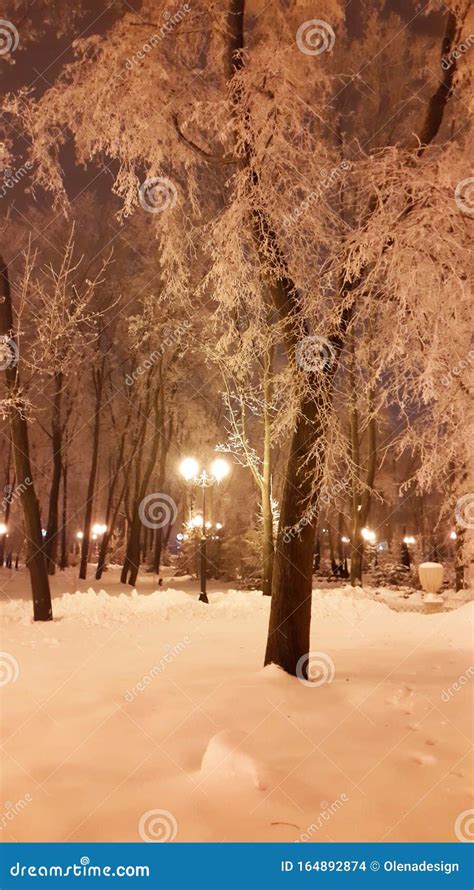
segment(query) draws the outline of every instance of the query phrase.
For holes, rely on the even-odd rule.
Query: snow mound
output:
[[[229,781],[251,786],[264,791],[267,786],[263,778],[263,768],[249,751],[246,745],[247,733],[235,730],[223,730],[212,737],[208,744],[201,763],[201,777],[207,782],[211,781],[220,784],[224,781],[228,783]]]
[[[86,591],[78,591],[55,598],[53,607],[54,617],[68,622],[80,620],[89,625],[108,626],[113,623],[133,623],[141,618],[153,622],[168,621],[176,617],[197,618],[200,622],[242,619],[253,622],[257,619],[267,622],[271,600],[259,591],[230,590],[210,593],[210,604],[199,602],[198,594],[171,588],[157,590],[150,594],[139,594],[135,591],[113,595],[102,589],[97,592],[91,587]],[[312,614],[314,622],[341,620],[351,626],[377,624],[381,627],[413,628],[419,622],[443,620],[449,616],[452,622],[457,615],[460,625],[472,616],[473,603],[456,603],[446,612],[435,614],[425,614],[422,602],[414,609],[400,608],[377,597],[373,589],[346,587],[317,590],[313,591]],[[22,599],[1,603],[0,614],[5,621],[30,624],[32,620],[32,603]]]

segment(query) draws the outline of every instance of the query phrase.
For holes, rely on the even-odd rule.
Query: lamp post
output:
[[[206,521],[206,490],[226,477],[229,472],[229,466],[226,461],[221,458],[216,458],[210,468],[210,473],[205,469],[200,470],[198,462],[193,458],[188,457],[181,462],[180,471],[186,482],[202,489],[202,521],[198,522],[201,529],[199,555],[200,553],[200,593],[199,600],[205,603],[209,602],[207,595],[207,529],[209,525]]]

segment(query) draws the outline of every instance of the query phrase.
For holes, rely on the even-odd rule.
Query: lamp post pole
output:
[[[200,542],[200,592],[199,601],[207,603],[209,602],[207,595],[207,548],[206,525],[206,492],[207,484],[213,484],[207,481],[208,478],[204,472],[202,475],[202,517],[203,521],[202,528],[202,532]]]
[[[210,476],[204,468],[200,473],[197,461],[193,458],[185,458],[181,464],[181,472],[187,482],[202,488],[202,525],[199,550],[200,573],[200,592],[199,601],[209,603],[207,595],[207,544],[206,521],[206,488],[220,482],[229,473],[229,468],[225,461],[220,458],[215,459],[211,467],[211,474]]]

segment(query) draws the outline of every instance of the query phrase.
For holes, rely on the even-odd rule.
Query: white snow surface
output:
[[[346,587],[314,590],[313,598],[310,683],[288,675],[275,665],[262,668],[270,602],[258,592],[211,589],[209,606],[198,601],[194,582],[169,578],[170,588],[152,590],[153,579],[140,579],[138,592],[123,592],[114,569],[100,583],[75,592],[71,574],[55,578],[54,623],[32,623],[25,576],[9,576],[0,605],[3,749],[1,838],[22,841],[139,841],[155,817],[169,827],[169,841],[459,841],[459,815],[472,808],[472,754],[473,606],[452,594],[445,594],[446,611],[425,615],[420,594],[404,597],[400,592]]]

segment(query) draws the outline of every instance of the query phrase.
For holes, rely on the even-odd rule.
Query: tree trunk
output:
[[[141,523],[138,511],[138,505],[137,503],[130,526],[126,554],[121,574],[121,582],[133,586],[135,586],[140,566],[140,543]]]
[[[263,546],[262,563],[262,589],[263,595],[271,595],[274,551],[273,516],[271,497],[272,463],[272,432],[270,408],[272,396],[273,348],[271,347],[265,355],[264,377],[263,381],[264,407],[263,417],[264,421],[264,443],[262,485]]]
[[[34,621],[52,620],[52,608],[47,567],[43,549],[42,529],[39,506],[34,486],[29,449],[28,425],[25,414],[26,408],[22,393],[17,363],[14,359],[18,346],[13,327],[13,312],[7,266],[0,257],[0,336],[11,342],[14,350],[12,362],[5,369],[6,386],[10,401],[9,413],[15,472],[20,491],[27,545],[27,554],[26,563],[29,571],[32,591]]]
[[[50,490],[47,528],[47,532],[44,546],[49,575],[55,575],[57,557],[59,520],[59,498],[63,459],[62,450],[61,402],[62,398],[63,378],[62,372],[54,375],[54,393],[51,430],[52,434],[52,459],[53,471]]]
[[[154,550],[153,555],[153,572],[158,575],[160,571],[163,536],[163,530],[161,527],[155,530]]]
[[[5,484],[4,488],[5,496],[3,500],[4,506],[3,523],[8,526],[11,508],[11,494],[13,489],[13,485],[10,485],[10,476],[12,452],[12,445],[10,440],[8,451],[7,465],[5,471],[5,477],[4,475]],[[0,568],[3,567],[5,561],[6,539],[6,534],[0,535]]]
[[[88,484],[81,551],[79,578],[86,579],[90,545],[90,538],[94,497],[98,463],[100,435],[100,422],[102,398],[105,362],[103,357],[99,371],[93,371],[93,379],[95,390],[95,403],[94,422],[91,463]]]
[[[65,459],[62,476],[63,491],[62,508],[62,518],[60,548],[60,562],[59,566],[61,571],[64,571],[68,566],[68,544],[67,521],[68,497],[68,464],[67,459]]]
[[[309,654],[313,558],[315,531],[315,520],[303,526],[299,535],[285,536],[284,529],[291,527],[304,515],[311,497],[316,458],[308,461],[308,441],[314,441],[317,422],[317,407],[313,398],[307,397],[302,405],[291,442],[285,477],[273,571],[272,600],[270,620],[265,659],[265,664],[276,663],[291,675],[296,675],[298,661]],[[306,677],[306,664],[298,672]]]

